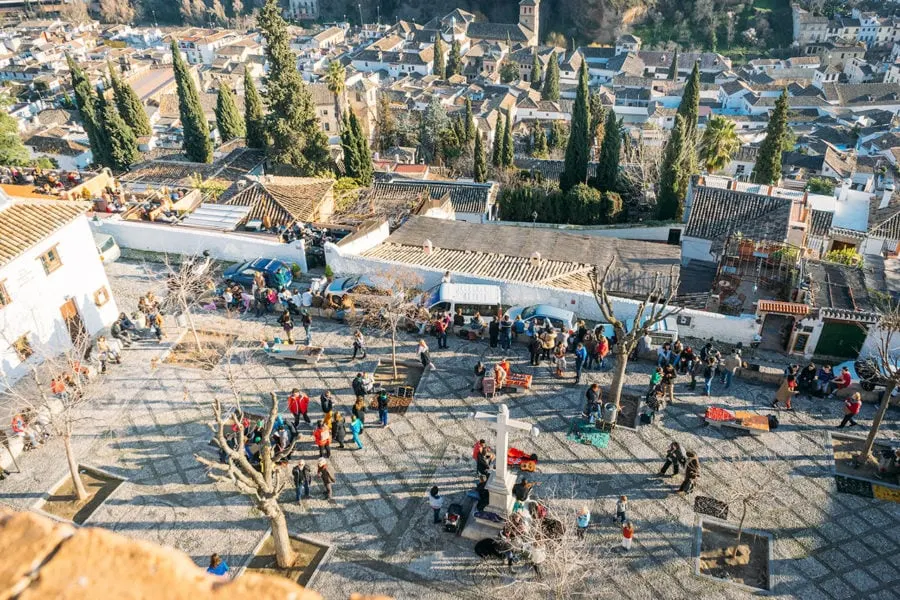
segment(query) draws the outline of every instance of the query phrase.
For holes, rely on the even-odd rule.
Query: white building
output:
[[[69,201],[13,200],[0,190],[0,318],[0,372],[9,383],[25,374],[27,363],[64,350],[71,345],[72,336],[85,332],[93,337],[117,318],[118,310],[85,214],[89,207],[85,203]]]

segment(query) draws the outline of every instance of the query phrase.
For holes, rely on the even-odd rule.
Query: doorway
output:
[[[87,335],[87,331],[85,327],[76,305],[74,299],[68,299],[60,308],[61,315],[64,320],[71,340],[74,345],[78,345],[80,340]]]
[[[760,348],[777,351],[785,351],[794,323],[794,318],[787,315],[770,313],[766,315],[762,328]]]

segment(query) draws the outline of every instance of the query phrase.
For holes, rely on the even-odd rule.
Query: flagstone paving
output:
[[[798,400],[795,413],[781,412],[778,430],[756,437],[703,426],[700,416],[708,402],[679,383],[677,400],[657,422],[634,432],[617,429],[605,450],[566,441],[569,423],[581,410],[586,381],[609,384],[609,373],[589,373],[581,386],[555,379],[549,367],[530,368],[523,345],[509,352],[515,369],[534,373],[534,389],[489,400],[470,392],[472,366],[479,359],[495,360],[502,355],[483,344],[451,339],[448,350],[432,350],[437,370],[425,372],[410,410],[403,416],[392,415],[388,428],[366,427],[363,450],[334,450],[332,462],[338,477],[332,504],[321,498],[321,486],[313,485],[313,497],[297,505],[290,489],[282,497],[291,530],[336,547],[311,586],[328,599],[344,599],[352,592],[379,593],[398,598],[459,598],[491,595],[474,587],[472,543],[434,527],[424,497],[431,485],[439,485],[448,503],[462,498],[473,482],[472,444],[490,433],[486,424],[470,419],[469,413],[507,403],[513,417],[534,422],[542,432],[538,439],[513,435],[512,445],[539,454],[539,494],[553,494],[576,506],[589,505],[596,524],[589,535],[599,544],[616,545],[620,536],[611,519],[617,495],[628,494],[636,544],[626,561],[628,576],[598,583],[608,594],[630,598],[738,598],[747,593],[693,577],[694,500],[672,493],[679,481],[654,477],[671,439],[698,453],[704,468],[695,493],[728,501],[738,478],[772,488],[773,498],[749,514],[745,525],[774,533],[775,596],[787,598],[900,598],[900,504],[836,494],[825,436],[840,420],[842,404],[833,400]],[[233,404],[222,365],[210,373],[155,362],[178,334],[172,322],[166,343],[145,342],[125,352],[125,365],[112,367],[105,377],[107,395],[87,408],[74,442],[81,462],[128,478],[87,523],[180,549],[204,566],[209,554],[219,552],[234,569],[245,563],[266,529],[266,523],[230,485],[211,482],[195,455],[215,456],[210,440],[211,399],[218,395],[226,405]],[[357,370],[372,370],[378,358],[390,355],[389,340],[370,335],[368,359],[350,362],[350,331],[343,325],[316,320],[313,332],[315,344],[327,346],[325,357],[315,366],[292,366],[263,358],[241,365],[238,388],[246,408],[272,390],[283,400],[293,386],[310,392],[312,418],[320,415],[317,399],[322,390],[331,389],[346,412],[352,402],[350,381]],[[54,441],[19,458],[23,471],[0,483],[0,502],[26,510],[67,472],[61,443]],[[226,318],[220,314],[198,316],[201,327],[239,333],[238,344],[250,345],[277,333],[275,319]],[[119,262],[107,266],[120,309],[131,310],[147,287],[142,264]],[[717,405],[765,412],[775,390],[736,379],[730,390],[713,387]],[[652,365],[645,362],[632,365],[627,384],[634,391],[644,391]],[[316,458],[307,426],[297,457]],[[898,436],[897,410],[886,418],[885,436]],[[412,359],[416,339],[403,335],[400,351]],[[860,430],[869,423],[875,407],[863,407]]]

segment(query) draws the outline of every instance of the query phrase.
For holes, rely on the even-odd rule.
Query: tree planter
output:
[[[197,349],[194,337],[191,330],[184,331],[161,360],[165,363],[183,367],[196,368],[209,371],[214,368],[232,345],[237,336],[220,332],[205,330],[197,330],[197,334],[202,345],[202,349]]]
[[[95,468],[79,465],[78,469],[89,495],[86,499],[79,501],[75,492],[71,476],[67,474],[58,481],[51,489],[47,496],[37,501],[32,508],[57,520],[70,521],[78,525],[84,525],[92,515],[119,486],[126,480]]]
[[[397,360],[397,367],[398,378],[394,378],[392,362],[388,360],[380,359],[373,374],[375,389],[386,389],[389,394],[388,412],[394,414],[405,414],[413,400],[415,392],[424,373],[424,368],[419,361],[405,360]],[[377,408],[377,401],[373,399],[369,406],[373,409]]]
[[[237,577],[248,571],[258,573],[281,576],[292,580],[305,587],[311,587],[321,565],[325,563],[333,551],[332,547],[306,536],[296,535],[291,536],[291,546],[297,553],[297,558],[292,568],[284,569],[279,568],[276,563],[274,549],[274,540],[269,529],[254,550],[251,558],[237,573]]]
[[[617,414],[616,424],[618,428],[624,428],[634,431],[638,430],[640,413],[643,400],[639,394],[623,393],[620,399],[621,407]]]
[[[882,478],[878,477],[878,462],[869,462],[858,466],[854,460],[862,449],[866,441],[864,437],[829,432],[827,441],[827,445],[831,452],[834,460],[833,469],[837,492],[857,495],[861,497],[900,502],[900,485],[898,485],[898,474],[894,472]],[[876,457],[889,446],[884,444],[876,443],[873,448],[873,452]]]
[[[749,592],[771,594],[774,587],[774,579],[771,569],[773,562],[773,537],[770,533],[746,528],[742,532],[737,556],[732,557],[732,550],[737,540],[738,527],[725,522],[710,518],[701,518],[696,529],[694,548],[694,571],[696,575],[735,586]]]

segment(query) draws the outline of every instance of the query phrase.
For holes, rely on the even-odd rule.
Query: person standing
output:
[[[705,363],[703,368],[704,386],[704,396],[710,396],[711,392],[712,384],[715,373],[715,357],[709,357]]]
[[[311,421],[308,415],[309,396],[302,392],[295,387],[288,398],[288,409],[294,417],[294,426],[295,430],[299,425],[301,416],[308,425]]]
[[[486,372],[486,368],[482,361],[478,361],[474,368],[474,377],[472,387],[472,391],[475,391],[479,389],[483,389],[483,383]]]
[[[309,497],[309,493],[311,481],[311,472],[305,461],[302,458],[292,470],[292,474],[295,485],[296,495],[296,500],[299,504],[302,498]]]
[[[352,414],[360,423],[360,430],[363,431],[365,427],[366,404],[364,398],[358,398],[351,409]]]
[[[359,437],[363,430],[363,422],[355,415],[351,415],[350,430],[353,441],[357,444],[357,449],[362,450],[363,446]]]
[[[289,344],[293,344],[292,331],[294,327],[294,324],[289,311],[288,310],[284,310],[279,318],[279,322],[284,330],[286,339]]]
[[[633,541],[634,533],[634,527],[631,521],[627,521],[623,523],[622,536],[622,547],[626,553],[631,549]]]
[[[501,348],[508,351],[511,345],[512,329],[512,322],[509,315],[504,315],[502,320],[499,325],[500,329],[500,336],[499,336]]]
[[[587,390],[585,396],[586,400],[585,405],[584,416],[588,419],[590,423],[594,423],[600,416],[601,391],[598,383],[592,383]]]
[[[560,378],[563,377],[567,367],[566,361],[565,350],[564,346],[561,343],[556,346],[556,349],[554,353],[554,357],[556,369],[556,376]]]
[[[666,453],[665,461],[659,472],[659,476],[665,476],[670,466],[673,466],[673,476],[677,476],[681,465],[685,464],[686,459],[682,450],[678,442],[673,441],[670,445]]]
[[[845,399],[844,416],[838,428],[844,428],[846,425],[855,426],[858,425],[854,418],[859,414],[862,405],[861,394],[857,392]]]
[[[700,475],[700,462],[695,452],[689,450],[686,454],[685,474],[684,479],[678,491],[680,493],[691,493],[696,481]]]
[[[222,577],[227,577],[229,572],[229,566],[217,553],[211,554],[209,566],[207,569],[207,573]]]
[[[540,362],[541,346],[541,342],[537,336],[530,336],[528,343],[528,348],[530,356],[530,366],[539,366]]]
[[[333,409],[334,403],[333,396],[330,390],[326,390],[320,397],[320,403],[323,414],[330,413]]]
[[[441,522],[440,513],[443,506],[443,497],[439,494],[439,490],[438,486],[433,486],[430,491],[427,500],[433,512],[433,524],[440,524]]]
[[[434,331],[435,331],[438,343],[438,349],[448,349],[447,338],[447,322],[443,319],[437,319],[434,324]]]
[[[416,353],[420,360],[424,368],[434,368],[430,360],[430,354],[428,346],[424,339],[420,339],[417,348]]]
[[[739,350],[735,349],[732,353],[725,357],[723,361],[723,368],[724,388],[729,390],[733,378],[738,370],[742,365],[742,359]]]
[[[301,310],[300,320],[306,336],[306,345],[312,345],[311,334],[311,329],[312,321],[311,316],[308,310],[305,308]]]
[[[574,353],[575,357],[575,383],[577,386],[580,382],[585,364],[588,358],[588,354],[586,349],[582,343],[578,343]]]
[[[351,360],[356,359],[358,351],[362,353],[362,357],[364,360],[367,356],[367,351],[365,345],[365,341],[363,335],[358,328],[354,333],[353,341],[352,345],[353,349]]]
[[[597,345],[598,370],[604,370],[606,365],[605,364],[606,357],[609,355],[610,347],[609,339],[605,335],[601,334],[598,340]]]
[[[779,403],[784,402],[786,410],[790,411],[794,410],[791,403],[793,396],[797,393],[796,386],[796,380],[794,375],[788,375],[788,376],[776,392],[774,400],[771,405],[774,409],[778,407]]]
[[[364,399],[366,394],[366,386],[365,379],[362,373],[358,372],[352,381],[351,386],[357,400]]]
[[[320,458],[330,458],[331,454],[330,449],[331,437],[331,433],[328,428],[326,428],[323,421],[318,421],[315,429],[313,433],[314,442],[318,449]]]
[[[335,483],[336,479],[325,458],[320,458],[318,461],[318,467],[317,471],[320,478],[325,489],[325,496],[327,500],[331,500],[333,496],[333,484]]]
[[[379,413],[379,417],[382,427],[387,427],[388,423],[388,418],[389,396],[386,390],[382,389],[378,394],[376,399]]]
[[[619,499],[616,504],[616,520],[620,523],[625,523],[627,520],[628,503],[627,496],[621,495]]]
[[[331,432],[332,440],[338,443],[341,449],[345,449],[346,426],[343,411],[337,410],[334,415],[331,426]]]
[[[499,341],[500,327],[498,319],[494,317],[491,321],[488,326],[489,344],[491,348],[497,348]]]
[[[663,393],[668,399],[669,404],[674,403],[674,390],[677,374],[675,367],[671,363],[664,365],[663,369],[661,381]]]

